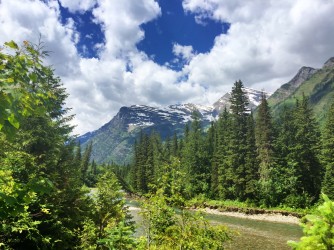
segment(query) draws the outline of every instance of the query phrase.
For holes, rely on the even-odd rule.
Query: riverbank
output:
[[[282,223],[299,224],[300,219],[297,217],[290,215],[284,215],[277,213],[271,213],[253,214],[249,214],[238,212],[219,211],[218,209],[205,208],[200,211],[202,211],[209,214],[220,215],[228,216],[247,219],[263,221],[276,222]]]
[[[283,214],[277,211],[273,213],[272,211],[268,211],[265,213],[256,213],[258,214],[253,213],[253,214],[241,212],[229,211],[224,211],[207,207],[205,208],[190,208],[190,210],[203,211],[204,213],[216,215],[220,215],[233,217],[246,219],[262,221],[275,222],[282,223],[299,224],[300,220],[300,218],[292,215],[290,214],[283,213]],[[137,211],[137,213],[140,209],[141,208],[134,206],[129,206],[129,210],[132,211]]]

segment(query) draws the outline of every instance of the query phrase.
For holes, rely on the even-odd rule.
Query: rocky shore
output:
[[[300,218],[297,217],[290,214],[286,215],[278,212],[272,213],[259,213],[255,214],[255,213],[252,214],[248,213],[248,214],[241,212],[225,211],[221,211],[217,209],[207,208],[202,209],[203,212],[210,214],[229,216],[248,219],[254,220],[269,221],[273,222],[286,223],[299,224]]]

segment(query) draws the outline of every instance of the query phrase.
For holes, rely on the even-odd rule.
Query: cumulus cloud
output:
[[[60,0],[61,5],[73,13],[78,12],[92,11],[95,23],[101,26],[105,39],[102,43],[93,45],[99,50],[98,58],[82,58],[76,48],[81,35],[76,28],[77,24],[70,18],[65,23],[61,22],[59,1],[17,0],[0,0],[0,43],[11,40],[19,42],[25,40],[36,41],[41,33],[47,49],[53,51],[48,61],[54,67],[61,78],[70,95],[67,104],[76,115],[74,123],[79,125],[74,132],[80,134],[96,129],[111,119],[121,106],[134,104],[165,105],[180,102],[192,102],[204,104],[210,104],[230,90],[233,83],[240,78],[246,86],[272,91],[292,78],[299,68],[304,65],[316,67],[320,67],[333,53],[334,35],[333,31],[334,17],[334,2],[329,0],[315,1],[311,0],[281,1],[256,0],[252,1],[234,0],[182,0],[185,12],[195,14],[195,20],[203,24],[208,17],[218,22],[227,22],[231,24],[229,31],[216,37],[212,49],[206,53],[195,53],[191,45],[174,44],[172,52],[185,64],[181,71],[176,71],[166,66],[159,65],[145,54],[137,49],[136,44],[146,36],[140,25],[158,18],[162,13],[158,1],[152,0]]]
[[[62,6],[69,9],[69,11],[74,12],[84,12],[92,9],[97,3],[97,1],[95,0],[59,0]]]
[[[185,46],[183,46],[177,43],[174,43],[173,46],[173,51],[174,55],[181,58],[187,62],[188,62],[193,58],[194,54],[193,47],[191,45]]]
[[[184,70],[189,73],[189,81],[207,84],[213,89],[221,89],[238,79],[242,79],[247,86],[273,91],[293,76],[300,67],[304,65],[316,67],[320,67],[333,53],[334,35],[333,31],[334,18],[332,14],[334,10],[334,1],[321,1],[303,0],[291,1],[287,0],[279,1],[269,1],[263,0],[247,1],[237,0],[233,1],[213,0],[183,0],[184,11],[195,14],[197,19],[208,18],[221,22],[229,22],[231,26],[227,34],[222,34],[216,37],[214,46],[209,53],[194,57]]]
[[[128,53],[136,50],[136,44],[144,38],[144,33],[140,26],[140,25],[149,21],[159,16],[161,13],[158,3],[153,0],[135,0],[137,1],[125,0],[121,1],[117,0],[98,0],[98,7],[93,10],[93,14],[96,22],[101,24],[106,37],[105,48],[102,54],[103,59],[111,56],[118,57],[128,57]]]

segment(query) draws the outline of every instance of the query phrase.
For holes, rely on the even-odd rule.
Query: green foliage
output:
[[[136,244],[136,242],[133,237],[134,232],[134,228],[132,224],[129,220],[129,216],[126,208],[125,207],[125,202],[122,191],[115,174],[110,171],[106,171],[99,179],[97,185],[97,191],[95,199],[95,212],[94,214],[97,234],[96,236],[97,242],[101,249],[133,249]]]
[[[217,148],[215,153],[215,161],[219,174],[219,183],[218,188],[221,198],[246,200],[249,199],[253,199],[256,195],[256,188],[258,167],[256,163],[255,138],[254,135],[254,122],[252,117],[247,108],[248,102],[246,94],[243,91],[243,84],[241,81],[237,81],[232,89],[230,101],[231,103],[231,113],[229,116],[226,110],[218,123]]]
[[[81,173],[83,182],[86,184],[88,183],[88,179],[87,174],[88,176],[88,170],[91,156],[92,150],[92,142],[90,142],[87,146],[84,152],[81,162]],[[80,158],[79,152],[80,148],[79,147],[77,154],[77,160],[80,160],[81,156]]]
[[[296,89],[291,85],[288,86],[289,90],[285,90],[280,93],[283,95],[281,98],[276,99],[277,96],[274,95],[268,99],[273,111],[273,116],[279,117],[278,116],[284,106],[286,105],[290,107],[293,107],[295,103],[295,99],[302,99],[304,95],[309,97],[310,105],[314,111],[315,117],[318,122],[323,123],[325,119],[324,120],[324,115],[329,109],[333,99],[334,95],[333,89],[334,83],[334,71],[332,67],[324,67],[313,74],[310,78],[306,80]]]
[[[137,241],[133,236],[134,231],[132,226],[126,225],[125,221],[121,221],[117,226],[106,230],[106,237],[98,241],[99,244],[101,244],[111,250],[119,250],[136,249],[137,245],[138,245]]]
[[[177,214],[176,211],[167,204],[167,200],[163,194],[163,190],[159,189],[154,195],[153,193],[143,207],[143,214],[146,231],[146,249],[224,249],[224,243],[231,238],[231,233],[225,226],[219,225],[213,226],[206,221],[200,213],[192,213],[181,208],[180,214]]]
[[[97,230],[96,226],[93,220],[91,219],[86,219],[83,224],[82,229],[77,231],[78,237],[80,239],[80,243],[78,244],[77,249],[81,249],[92,250],[97,248],[97,244],[96,240]]]
[[[334,199],[334,104],[333,102],[327,114],[325,125],[323,130],[322,139],[322,148],[321,159],[325,169],[325,173],[323,182],[322,187],[322,192],[326,194],[330,199]]]
[[[13,40],[9,42],[5,43],[3,48],[0,52],[0,131],[4,131],[8,135],[13,135],[16,129],[18,129],[23,119],[28,116],[34,114],[43,114],[49,110],[47,110],[51,99],[55,99],[56,97],[50,88],[49,80],[55,80],[51,69],[43,65],[42,58],[48,53],[41,50],[41,45],[36,46],[24,40],[23,46],[19,47]]]
[[[184,145],[182,150],[181,165],[184,169],[186,174],[185,177],[187,197],[191,197],[200,193],[205,193],[209,191],[209,185],[210,175],[209,173],[210,169],[209,165],[210,160],[206,150],[206,146],[200,121],[200,115],[198,112],[194,112],[192,116],[192,121],[190,125],[190,130],[185,132],[185,136]]]
[[[261,102],[257,110],[256,123],[255,129],[256,141],[256,145],[258,157],[259,165],[259,173],[260,177],[259,181],[260,191],[262,202],[266,204],[267,206],[272,204],[271,198],[273,194],[272,191],[272,178],[274,163],[274,145],[273,147],[274,134],[271,114],[266,97],[264,93],[262,93]]]
[[[334,247],[334,202],[330,200],[326,195],[322,195],[324,203],[319,206],[314,214],[306,215],[302,224],[304,235],[299,242],[294,242],[290,241],[288,243],[292,248],[297,250],[301,249],[306,250],[326,250],[333,249]]]

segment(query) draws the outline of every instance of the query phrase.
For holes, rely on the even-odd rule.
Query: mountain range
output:
[[[155,131],[164,139],[171,136],[175,133],[179,135],[183,133],[185,124],[191,121],[191,116],[194,110],[199,111],[203,127],[207,127],[211,122],[216,120],[221,112],[225,109],[229,110],[230,104],[230,93],[226,93],[218,100],[209,106],[198,105],[189,103],[187,104],[176,104],[165,107],[154,107],[143,105],[134,105],[127,107],[122,107],[116,115],[107,123],[97,130],[83,135],[78,138],[81,144],[83,150],[89,142],[93,144],[92,157],[97,163],[107,163],[114,162],[118,164],[126,164],[131,161],[133,145],[140,131],[147,133]],[[274,116],[279,112],[283,105],[292,105],[296,98],[300,98],[303,94],[310,97],[310,103],[314,110],[319,121],[323,120],[325,112],[328,108],[330,103],[334,100],[334,57],[328,60],[321,69],[316,69],[309,67],[302,67],[293,78],[289,82],[284,84],[271,95],[269,93],[265,93],[268,98],[268,102],[272,109]],[[259,105],[261,96],[263,91],[248,88],[244,88],[244,91],[248,97],[249,101],[249,109],[254,110]]]

